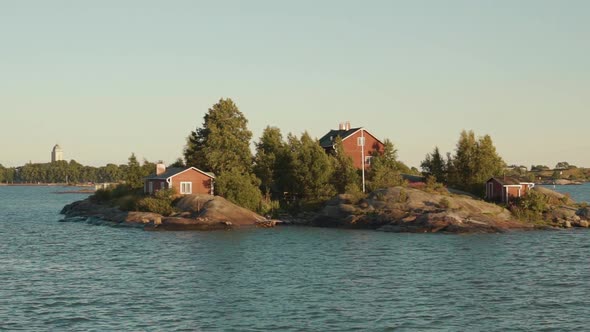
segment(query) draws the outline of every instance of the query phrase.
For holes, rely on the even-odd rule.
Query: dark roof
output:
[[[168,168],[165,172],[159,175],[157,175],[153,173],[146,177],[145,179],[166,179],[193,167],[185,168],[175,167],[171,167],[173,168]],[[214,174],[210,172],[203,172],[196,168],[193,168],[196,170],[202,173],[207,175],[212,178],[216,178]]]
[[[329,148],[333,146],[334,144],[334,140],[338,137],[344,139],[349,136],[353,134],[355,132],[361,129],[360,127],[358,128],[352,128],[348,130],[331,130],[319,140],[320,146],[324,147],[325,148]]]
[[[159,175],[157,175],[153,173],[146,177],[146,179],[166,179],[172,176],[185,170],[186,170],[186,168],[174,167],[173,168],[169,168],[163,173]]]
[[[518,179],[510,177],[504,177],[502,178],[498,177],[494,177],[489,180],[488,181],[488,182],[494,180],[501,184],[502,185],[519,185],[522,183]]]

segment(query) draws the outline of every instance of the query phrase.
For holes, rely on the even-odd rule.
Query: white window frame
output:
[[[357,146],[365,146],[365,137],[357,137]]]
[[[148,181],[148,193],[152,194],[154,191],[153,181]]]
[[[373,156],[365,156],[365,164],[367,165],[371,165],[372,163]]]
[[[183,194],[192,194],[192,182],[180,182],[180,193]],[[185,190],[184,186],[187,185],[188,185],[188,190]]]

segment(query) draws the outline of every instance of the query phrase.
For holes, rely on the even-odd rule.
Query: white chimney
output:
[[[345,124],[345,130],[350,130],[350,123],[348,120]]]
[[[156,174],[157,176],[162,174],[166,172],[166,168],[165,164],[161,163],[157,163],[159,164],[156,164]]]
[[[344,123],[339,123],[339,130],[344,130]]]

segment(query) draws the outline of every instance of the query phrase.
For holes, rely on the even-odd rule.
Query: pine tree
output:
[[[434,176],[437,182],[446,183],[447,179],[446,174],[446,163],[440,152],[438,147],[435,147],[432,154],[427,154],[424,161],[422,161],[421,166],[422,169],[425,174]]]
[[[202,128],[198,128],[189,135],[184,153],[187,166],[194,166],[198,168],[220,174],[227,170],[236,169],[242,172],[250,173],[252,165],[252,157],[249,145],[253,134],[247,127],[247,120],[230,98],[221,100],[210,108],[205,116]]]
[[[142,188],[144,184],[143,181],[143,176],[141,167],[134,153],[128,159],[127,169],[125,177],[126,183],[131,189],[137,189]]]

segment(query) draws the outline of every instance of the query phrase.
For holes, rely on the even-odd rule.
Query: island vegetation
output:
[[[221,99],[208,110],[201,125],[189,134],[182,154],[184,158],[176,161],[173,166],[191,166],[215,173],[215,188],[216,194],[239,206],[266,216],[308,224],[347,227],[380,228],[402,231],[412,230],[427,231],[463,231],[472,229],[498,231],[504,227],[513,228],[578,225],[584,227],[585,206],[577,205],[566,196],[539,190],[499,206],[484,202],[484,183],[492,177],[511,175],[528,178],[551,170],[539,166],[526,170],[508,167],[496,150],[491,137],[487,135],[477,137],[473,131],[461,131],[454,151],[443,155],[437,146],[421,163],[422,173],[398,160],[395,145],[389,139],[385,139],[383,152],[372,155],[371,167],[366,170],[367,193],[362,191],[360,171],[354,167],[352,159],[343,152],[342,141],[336,138],[334,153],[327,153],[309,133],[283,135],[279,128],[268,125],[255,145],[254,154],[250,147],[252,133],[248,128],[248,120],[231,99]],[[121,184],[97,191],[89,201],[126,211],[142,211],[176,219],[187,212],[178,207],[183,197],[171,189],[158,191],[155,195],[143,195],[144,177],[154,170],[155,164],[145,161],[141,166],[133,153],[125,166],[110,165],[96,169],[94,176]],[[559,163],[560,175],[571,175],[578,169],[566,163]],[[408,174],[422,180],[407,182]],[[83,167],[79,174],[91,174],[91,170]],[[63,170],[70,164],[60,163]],[[54,174],[48,171],[39,174]]]

